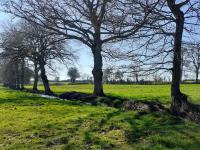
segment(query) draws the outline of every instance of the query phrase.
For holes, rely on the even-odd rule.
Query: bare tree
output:
[[[13,83],[9,82],[12,88],[20,89],[24,89],[24,82],[25,66],[26,48],[25,46],[24,48],[24,34],[19,31],[19,28],[12,26],[10,26],[2,33],[1,38],[2,44],[1,42],[1,47],[3,51],[0,54],[1,59],[4,60],[4,64],[7,64],[8,70],[7,75],[10,73],[12,77],[12,73],[10,72],[14,72],[13,74],[14,78],[11,79],[16,79],[15,81],[13,80]],[[6,76],[4,77],[8,79]]]
[[[185,0],[181,1],[175,0],[166,0],[160,5],[158,5],[164,7],[157,17],[161,19],[157,20],[163,25],[157,24],[156,23],[152,28],[157,30],[156,28],[159,27],[158,31],[161,31],[160,35],[161,34],[172,37],[173,38],[171,44],[172,44],[172,48],[170,51],[172,55],[172,76],[171,95],[172,101],[171,106],[171,110],[174,115],[180,115],[193,109],[187,99],[188,99],[186,95],[181,92],[180,87],[181,80],[182,76],[182,70],[183,56],[182,58],[183,50],[182,48],[183,44],[183,36],[185,32],[185,31],[189,33],[191,35],[195,33],[192,29],[198,26],[197,22],[196,24],[197,16],[195,13],[194,8],[198,7],[199,3],[198,1]]]
[[[13,62],[7,62],[5,63],[4,61],[4,64],[1,64],[1,76],[3,85],[10,88],[15,89],[19,88],[18,84],[17,86],[18,82],[17,73],[17,69],[15,65],[14,66]]]
[[[24,87],[23,86],[25,84],[29,84],[30,82],[31,77],[33,76],[33,72],[30,68],[26,67],[23,68],[24,72],[24,75],[22,79],[21,77],[19,82],[19,78],[18,75],[21,74],[22,71],[21,68],[16,68],[16,62],[12,61],[7,61],[4,59],[2,63],[0,65],[1,65],[0,68],[0,75],[1,79],[0,79],[4,86],[14,89],[19,89],[23,90]],[[21,81],[22,80],[24,81]],[[22,84],[23,82],[23,85]]]
[[[37,93],[38,73],[40,70],[40,75],[44,86],[45,92],[45,94],[52,94],[49,83],[46,73],[46,69],[45,67],[47,66],[52,69],[52,65],[51,61],[57,60],[61,63],[66,63],[75,59],[75,57],[72,51],[67,50],[65,46],[65,38],[56,34],[52,32],[47,29],[43,28],[42,27],[32,23],[24,22],[23,26],[23,30],[22,32],[26,34],[26,45],[29,49],[27,52],[27,56],[34,64],[34,70],[35,70],[33,90]]]
[[[113,69],[114,68],[109,67],[107,68],[103,71],[103,78],[104,82],[108,84],[111,80],[112,79]]]
[[[173,57],[172,79],[171,93],[172,101],[171,108],[173,113],[176,115],[180,114],[182,110],[185,106],[183,105],[187,105],[187,97],[183,94],[181,93],[180,88],[180,84],[182,72],[181,67],[182,61],[181,63],[182,57],[182,40],[184,28],[185,18],[184,12],[181,9],[190,2],[190,0],[186,0],[177,4],[176,0],[167,0],[167,4],[169,8],[175,19],[176,31],[175,29],[174,38]]]
[[[115,77],[115,79],[119,82],[117,83],[121,83],[123,79],[124,75],[122,71],[118,70],[114,73]]]
[[[80,73],[79,73],[77,68],[73,67],[71,67],[71,69],[70,67],[68,71],[68,75],[70,78],[72,83],[75,83],[76,79],[80,77]]]
[[[182,1],[174,0],[167,0],[165,1],[159,1],[158,5],[153,10],[151,16],[155,18],[153,23],[145,26],[142,32],[145,32],[146,28],[146,35],[144,34],[142,38],[138,42],[139,46],[133,50],[126,53],[128,57],[132,60],[139,62],[140,71],[145,74],[150,73],[152,74],[156,72],[161,70],[165,71],[172,72],[172,77],[171,94],[172,100],[171,109],[173,114],[179,115],[192,109],[192,108],[187,99],[187,96],[181,92],[180,87],[181,80],[182,74],[182,64],[183,60],[182,53],[183,52],[182,47],[183,35],[185,31],[191,35],[195,34],[194,28],[199,25],[197,19],[196,11],[199,5],[199,2],[194,0],[195,1],[186,0]],[[130,69],[136,66],[128,66]]]
[[[89,47],[93,55],[94,61],[94,67],[92,72],[94,79],[94,89],[93,94],[99,96],[104,95],[102,83],[102,75],[103,77],[102,66],[103,66],[102,59],[103,45],[114,41],[123,40],[138,33],[145,24],[149,24],[148,16],[157,3],[156,1],[130,0],[125,1],[117,0],[113,1],[109,0],[53,0],[50,1],[40,0],[31,1],[29,0],[6,0],[5,6],[6,6],[5,11],[14,15],[25,19],[31,22],[34,22],[44,27],[52,30],[58,34],[63,35],[67,38],[77,40],[83,43]]]
[[[185,61],[186,61],[185,63],[185,67],[189,70],[194,71],[196,79],[196,83],[200,82],[199,81],[200,64],[200,43],[191,42],[187,43],[189,42],[185,43],[184,44],[184,48],[186,49],[185,56],[186,54],[185,58],[186,56]]]
[[[0,54],[2,58],[9,62],[14,62],[16,73],[16,87],[22,89],[24,88],[25,68],[25,59],[28,59],[34,63],[34,70],[35,70],[33,90],[37,92],[38,74],[40,70],[41,79],[42,79],[45,91],[45,94],[53,94],[50,88],[48,79],[46,73],[46,67],[52,68],[53,61],[58,61],[67,65],[67,63],[74,60],[75,56],[72,51],[69,51],[66,47],[65,42],[65,38],[37,25],[32,23],[29,23],[23,20],[19,20],[21,21],[16,23],[9,28],[7,30],[2,36],[2,41],[1,45],[4,51]]]
[[[54,80],[55,82],[59,82],[60,80],[59,76],[56,76]]]

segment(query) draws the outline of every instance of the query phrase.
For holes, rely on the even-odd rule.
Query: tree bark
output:
[[[21,64],[21,79],[20,77],[21,90],[25,89],[24,88],[24,73],[25,65],[25,61],[23,57]]]
[[[20,80],[19,69],[19,65],[17,61],[15,66],[16,68],[15,67],[16,71],[16,80],[15,87],[16,89],[20,89]]]
[[[53,93],[50,88],[48,79],[46,73],[45,67],[45,63],[43,62],[44,61],[40,62],[40,64],[41,77],[44,87],[44,91],[45,89],[44,94],[48,95],[52,95]]]
[[[137,72],[135,76],[136,78],[136,82],[138,85],[139,82],[138,75]]]
[[[199,76],[199,67],[197,67],[196,70],[196,82],[198,85],[199,82],[199,78],[198,80]]]
[[[38,80],[39,76],[38,75],[39,69],[38,71],[38,66],[37,62],[34,62],[34,79],[33,90],[36,94],[38,91]]]
[[[168,4],[170,8],[176,19],[176,29],[174,39],[173,63],[172,76],[171,95],[172,101],[171,106],[171,110],[174,115],[179,115],[186,109],[187,105],[187,96],[181,93],[180,88],[180,84],[182,72],[181,68],[182,60],[182,48],[181,50],[182,42],[182,38],[184,26],[184,15],[180,8],[175,5],[177,4],[173,4],[170,2],[168,2]]]
[[[102,60],[102,56],[101,52],[102,50],[102,46],[99,41],[98,43],[97,41],[97,43],[93,48],[92,50],[94,59],[94,65],[92,73],[93,74],[94,82],[94,86],[93,95],[98,96],[104,96],[103,88],[103,84],[102,82],[103,74],[102,67],[103,65]]]

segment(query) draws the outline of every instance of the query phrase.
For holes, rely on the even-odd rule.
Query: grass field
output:
[[[38,96],[26,93],[11,90],[0,87],[0,149],[50,149],[82,149],[112,149],[114,150],[119,149],[123,150],[136,149],[186,149],[198,150],[200,146],[200,125],[187,121],[172,117],[171,115],[163,113],[140,113],[136,111],[123,112],[118,109],[101,106],[92,106],[80,104],[79,102],[63,101],[59,100],[42,98]],[[126,91],[129,97],[136,97],[140,93],[132,93],[130,89],[135,89],[139,92],[142,89],[131,87],[127,90],[128,85],[120,90],[119,86],[113,86],[113,94],[119,95],[122,92],[124,97]],[[152,89],[146,92],[146,96],[141,96],[138,98],[146,98],[152,94],[151,98],[155,98],[150,91],[157,91],[157,97],[159,97],[167,100],[167,86],[164,88],[166,91],[162,91],[160,86],[156,86],[156,89],[152,87]],[[91,86],[87,85],[80,86],[79,91],[90,92]],[[78,90],[77,86],[66,86],[62,87],[68,89]],[[58,92],[67,91],[64,89],[52,87]],[[111,91],[110,86],[105,86],[108,94]],[[115,88],[119,90],[118,94]]]
[[[122,97],[133,99],[136,99],[160,101],[162,103],[170,103],[170,85],[104,85],[104,90],[106,94]],[[57,93],[61,93],[69,91],[75,91],[82,92],[91,93],[93,88],[93,85],[89,84],[83,85],[71,85],[66,84],[62,85],[51,85],[52,90]],[[185,85],[181,85],[181,90],[190,97],[191,101],[194,103],[200,104],[200,84],[183,84]],[[43,90],[43,86],[41,84],[38,89]],[[29,89],[32,86],[28,86]]]

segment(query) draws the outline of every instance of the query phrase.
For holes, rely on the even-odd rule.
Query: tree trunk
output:
[[[16,80],[15,87],[16,89],[20,89],[20,80],[19,69],[19,65],[17,61],[15,66],[16,68],[15,67],[16,71]]]
[[[93,49],[92,49],[94,60],[94,67],[92,72],[94,80],[94,86],[93,95],[98,96],[104,96],[103,88],[103,84],[102,82],[103,74],[102,67],[103,65],[102,60],[102,56],[101,52],[102,50],[102,46],[99,41],[98,43],[97,41],[96,47],[95,45]]]
[[[45,64],[44,62],[40,62],[41,77],[44,87],[44,91],[45,89],[44,94],[48,95],[52,95],[53,94],[50,88],[48,79],[46,75]]]
[[[138,75],[137,72],[135,76],[136,78],[136,82],[138,85],[139,82]]]
[[[75,83],[75,79],[73,77],[71,80],[72,83]]]
[[[175,115],[180,115],[182,112],[186,107],[184,106],[187,106],[187,96],[181,93],[180,88],[181,74],[182,54],[181,48],[182,44],[182,39],[184,24],[184,15],[180,8],[176,8],[175,5],[172,9],[171,7],[173,13],[176,18],[176,30],[174,40],[173,63],[172,76],[171,95],[172,100],[171,107],[172,113]]]
[[[38,66],[37,62],[34,62],[34,79],[33,90],[36,94],[38,91],[38,76],[39,78],[38,74],[39,70],[38,71]]]
[[[199,78],[199,68],[196,68],[196,83],[199,83],[198,76]]]
[[[21,90],[25,89],[24,88],[24,73],[25,65],[25,61],[26,60],[22,59],[21,66],[21,79],[20,77]]]

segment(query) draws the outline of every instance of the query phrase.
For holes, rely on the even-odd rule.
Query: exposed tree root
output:
[[[176,100],[176,103],[174,100],[172,101],[171,110],[172,114],[176,116],[180,116],[187,119],[200,123],[200,105],[197,105],[190,103],[188,99],[189,99],[188,96],[182,93],[180,93],[180,94]]]

